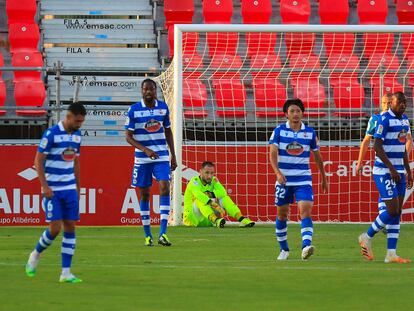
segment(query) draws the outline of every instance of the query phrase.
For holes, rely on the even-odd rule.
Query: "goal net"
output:
[[[364,137],[369,117],[381,111],[381,96],[387,93],[403,91],[408,98],[407,114],[412,121],[412,94],[414,54],[414,26],[372,26],[273,25],[176,25],[173,63],[158,79],[167,102],[170,106],[179,167],[173,174],[173,224],[182,223],[182,195],[188,180],[198,173],[201,163],[207,160],[214,162],[218,178],[245,215],[258,222],[274,222],[276,215],[274,201],[275,175],[270,165],[268,140],[274,128],[287,121],[281,109],[287,98],[300,98],[305,104],[304,122],[315,129],[320,140],[322,156],[329,183],[329,193],[323,195],[320,184],[321,179],[311,156],[311,164],[315,204],[313,215],[316,221],[331,222],[371,222],[377,214],[378,193],[372,179],[373,151],[371,147],[364,158],[361,174],[356,169],[360,142]],[[403,216],[404,221],[413,221],[414,205],[409,190]],[[290,212],[290,221],[298,220],[297,206],[293,205]]]

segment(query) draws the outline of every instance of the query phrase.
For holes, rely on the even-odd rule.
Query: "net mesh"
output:
[[[209,32],[184,32],[182,45],[182,99],[176,103],[174,99],[174,62],[158,79],[166,100],[170,105],[172,117],[177,117],[175,113],[176,105],[182,105],[183,113],[181,117],[183,130],[182,151],[183,170],[175,172],[182,177],[182,187],[179,191],[184,191],[187,181],[198,172],[201,163],[206,160],[215,162],[218,179],[225,185],[230,195],[245,215],[257,221],[267,222],[275,220],[274,193],[275,175],[269,163],[268,141],[274,127],[287,121],[282,111],[283,104],[287,98],[301,98],[305,105],[304,123],[315,128],[321,143],[321,151],[328,177],[330,190],[328,194],[321,194],[320,176],[311,158],[315,199],[314,219],[319,221],[361,222],[372,221],[376,214],[378,194],[371,177],[374,154],[371,148],[365,156],[361,174],[357,173],[356,168],[360,143],[364,136],[369,118],[372,114],[380,112],[381,95],[391,92],[404,91],[409,100],[406,114],[412,119],[412,89],[410,84],[413,61],[412,33],[292,33],[270,32],[263,33]],[[412,200],[408,199],[403,219],[412,221]],[[290,220],[298,220],[297,206],[293,205],[290,214]]]

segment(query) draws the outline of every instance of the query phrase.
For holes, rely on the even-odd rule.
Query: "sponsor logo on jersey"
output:
[[[161,123],[159,121],[152,119],[151,119],[144,125],[144,129],[145,128],[147,132],[153,133],[159,131],[161,127]]]
[[[76,156],[76,150],[71,147],[67,147],[62,153],[62,159],[69,162],[74,160]]]
[[[46,148],[48,143],[48,139],[45,137],[46,138],[42,138],[40,143],[40,147],[44,149]]]
[[[403,130],[398,134],[398,139],[400,143],[404,143],[405,145],[407,136],[407,131]]]
[[[304,147],[299,143],[295,141],[286,146],[286,152],[290,155],[298,156],[299,155],[303,153],[304,149]]]
[[[377,132],[377,134],[382,134],[383,132],[383,125],[379,124],[381,125],[378,125]]]

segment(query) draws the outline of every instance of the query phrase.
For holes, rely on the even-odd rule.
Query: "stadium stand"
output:
[[[402,25],[407,24],[414,24],[414,4],[412,0],[397,0],[396,3],[396,12],[398,19],[398,23]]]
[[[4,53],[13,66],[46,67],[52,69],[57,61],[62,61],[61,100],[64,105],[73,100],[75,76],[81,76],[80,99],[90,106],[107,111],[114,107],[116,111],[108,124],[117,119],[108,136],[103,130],[105,115],[95,115],[89,127],[102,126],[98,131],[103,138],[121,135],[123,114],[118,114],[140,96],[139,84],[144,75],[157,75],[162,68],[160,64],[173,58],[173,25],[177,23],[273,23],[330,24],[412,23],[410,1],[359,1],[337,0],[334,7],[330,0],[264,1],[245,0],[241,1],[222,0],[214,1],[188,0],[184,1],[172,0],[150,2],[142,0],[121,0],[114,2],[95,0],[77,0],[69,1],[41,0],[38,4],[32,0],[7,0],[6,7],[9,39],[12,54]],[[376,105],[381,91],[402,89],[411,94],[412,90],[406,87],[413,79],[386,77],[380,89],[378,76],[383,69],[401,70],[410,69],[413,65],[411,34],[396,36],[372,34],[359,37],[351,34],[331,34],[318,37],[312,34],[286,34],[279,36],[272,34],[246,35],[211,33],[204,39],[195,34],[184,35],[184,98],[186,119],[211,120],[216,117],[245,116],[248,120],[281,116],[280,105],[285,96],[302,96],[310,109],[308,116],[337,118],[357,117],[344,110]],[[56,104],[56,77],[53,69],[46,77],[37,71],[15,72],[14,81],[29,79],[39,81],[39,76],[45,80],[47,103]],[[304,79],[299,79],[297,64],[304,58],[310,58],[324,73],[319,80],[308,76]],[[5,81],[0,88],[0,105],[15,105],[13,93],[20,99],[21,89],[27,88],[24,84],[17,86],[18,91],[1,92],[14,84],[4,72]],[[35,82],[32,89],[37,108],[42,97],[40,82]],[[242,65],[250,70],[248,75],[243,77],[234,73],[235,67]],[[232,91],[233,100],[226,101],[223,84],[236,88]],[[209,65],[211,79],[207,84],[200,74]],[[362,96],[360,101],[346,101],[345,94],[349,93]],[[326,112],[325,107],[336,107],[346,114]],[[260,101],[260,94],[278,98],[274,101]],[[198,50],[206,39],[209,48],[206,54]],[[396,40],[402,40],[404,49],[394,50]],[[366,42],[363,50],[355,49],[355,42]],[[15,115],[12,110],[1,116],[0,121]],[[276,72],[282,67],[290,72]],[[262,68],[259,76],[254,68]],[[18,39],[25,35],[29,35],[29,39]],[[38,36],[40,27],[40,47]],[[347,83],[339,83],[344,78]]]
[[[170,57],[172,58],[174,54],[174,24],[191,24],[194,13],[194,0],[186,0],[182,1],[178,0],[165,0],[164,3],[165,27],[168,29],[168,38],[170,53]],[[192,41],[192,45],[187,44],[184,48],[186,53],[195,54],[195,48],[198,42],[198,36],[196,33],[185,39],[188,42]]]
[[[37,5],[36,0],[6,0],[6,11],[8,19],[8,24],[17,23],[24,23],[33,24],[37,9]]]
[[[26,23],[13,23],[9,25],[9,33],[10,51],[12,54],[20,50],[33,50],[37,51],[40,37],[39,26],[33,23],[32,24]]]
[[[19,50],[12,54],[12,67],[43,67],[43,57],[39,51],[27,50]],[[43,74],[39,71],[14,71],[14,82],[21,80],[41,80]]]
[[[45,87],[44,83],[40,80],[21,80],[15,82],[14,96],[16,105],[18,107],[43,107],[46,96]],[[47,112],[44,110],[21,110],[17,109],[16,114],[20,116],[44,116]]]
[[[184,118],[203,118],[207,117],[208,111],[204,109],[207,102],[207,89],[204,83],[199,79],[194,77],[184,79],[183,84],[183,91],[184,113]]]

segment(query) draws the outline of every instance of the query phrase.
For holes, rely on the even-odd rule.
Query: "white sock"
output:
[[[39,259],[40,255],[40,253],[35,249],[34,249],[31,254],[30,256],[34,258],[32,259]]]
[[[62,268],[62,273],[60,273],[64,276],[69,276],[70,274],[70,268]]]
[[[396,250],[394,249],[388,249],[387,252],[387,256],[396,256]]]

